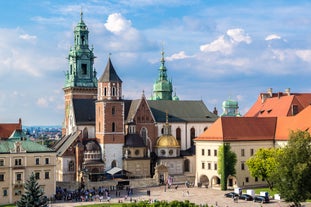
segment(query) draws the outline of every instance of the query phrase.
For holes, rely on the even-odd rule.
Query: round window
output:
[[[161,155],[165,155],[166,151],[165,153],[165,150],[161,150],[160,153],[161,151]]]
[[[169,150],[169,155],[172,155],[173,154],[173,150]]]
[[[140,155],[139,150],[135,150],[135,155],[139,155],[139,153]]]

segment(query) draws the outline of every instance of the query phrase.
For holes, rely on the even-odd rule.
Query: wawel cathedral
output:
[[[153,85],[153,95],[147,99],[143,93],[133,100],[124,100],[122,92],[122,81],[113,65],[110,57],[108,57],[107,64],[99,78],[94,67],[94,57],[93,48],[89,48],[89,32],[81,14],[81,19],[74,29],[74,46],[70,49],[68,57],[68,68],[66,72],[64,88],[65,106],[65,115],[63,125],[63,138],[53,147],[57,154],[57,166],[56,181],[81,181],[82,172],[87,172],[89,177],[90,181],[100,181],[104,179],[107,171],[115,169],[120,169],[132,177],[138,178],[145,177],[152,177],[157,179],[161,182],[171,176],[195,176],[195,152],[193,139],[203,132],[218,118],[216,108],[213,113],[208,110],[202,100],[180,100],[173,92],[172,82],[168,78],[165,63],[164,52],[162,52],[158,76]]]

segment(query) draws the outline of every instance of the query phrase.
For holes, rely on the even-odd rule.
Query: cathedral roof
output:
[[[101,77],[100,76],[99,82],[122,82],[122,81],[117,74],[112,64],[110,57],[109,57],[105,70]]]
[[[205,105],[202,100],[196,101],[187,101],[157,100],[147,100],[148,104],[152,112],[156,122],[166,122],[166,111],[169,115],[169,122],[186,122],[184,121],[193,122],[214,122],[218,117],[207,109]]]
[[[75,116],[75,120],[77,125],[86,124],[91,124],[91,123],[95,124],[95,103],[96,99],[73,99],[73,107]]]

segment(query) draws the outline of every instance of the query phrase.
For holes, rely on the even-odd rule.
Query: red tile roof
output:
[[[14,130],[18,129],[22,129],[22,125],[21,120],[20,118],[18,123],[0,123],[0,138],[8,138],[14,131]]]
[[[294,104],[297,108],[297,114],[301,111],[306,107],[311,104],[311,93],[293,93],[289,94],[280,92],[278,93],[273,93],[270,95],[267,93],[261,93],[255,103],[244,116],[247,117],[271,117],[292,116],[296,114],[293,114],[293,106]]]
[[[246,141],[267,140],[273,140],[274,138],[276,123],[277,118],[273,117],[265,117],[261,118],[253,117],[220,117],[212,126],[203,133],[196,138],[195,141],[209,140],[232,141]]]
[[[269,140],[284,141],[288,140],[289,135],[290,131],[302,130],[307,131],[311,134],[311,106],[308,106],[298,114],[294,116],[266,117],[221,117],[214,123],[204,132],[195,139],[195,141],[213,141],[217,140],[222,141],[260,141]]]

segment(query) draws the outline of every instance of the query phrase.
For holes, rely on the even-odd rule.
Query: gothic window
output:
[[[89,129],[85,128],[83,130],[83,138],[88,138],[88,130]]]
[[[145,145],[147,142],[147,129],[143,127],[141,130],[141,137],[143,138]]]
[[[107,88],[105,86],[104,91],[104,96],[107,96]]]
[[[194,145],[194,141],[193,140],[195,137],[195,129],[193,126],[190,131],[191,145],[192,147]]]
[[[73,170],[74,172],[74,161],[70,161],[68,164],[68,171],[72,172]]]
[[[112,87],[112,96],[116,96],[116,88],[114,87]]]
[[[181,143],[181,129],[178,127],[176,130],[176,138],[179,144]]]
[[[116,167],[116,161],[114,159],[111,163],[111,168]]]
[[[82,75],[86,75],[87,73],[87,64],[82,64],[81,67]]]
[[[112,115],[115,115],[115,106],[113,106],[112,109]]]
[[[114,121],[112,124],[112,132],[115,132],[116,131],[116,127]]]
[[[184,160],[184,170],[185,172],[189,172],[190,170],[190,163],[189,159],[185,159],[187,160]]]

